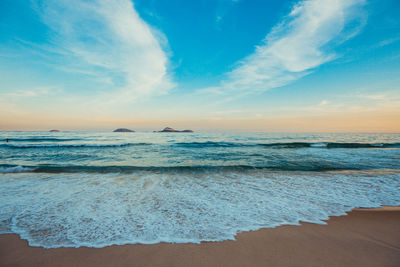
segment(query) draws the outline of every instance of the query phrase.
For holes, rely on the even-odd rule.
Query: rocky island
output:
[[[114,132],[134,132],[136,131],[125,128],[119,128],[113,131]]]
[[[180,132],[193,133],[193,130],[176,130],[172,128],[168,127],[166,127],[162,130],[157,132]]]

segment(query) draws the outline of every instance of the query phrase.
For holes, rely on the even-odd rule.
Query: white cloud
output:
[[[319,106],[324,106],[328,104],[329,104],[329,102],[325,100],[322,100],[319,104]]]
[[[13,99],[28,98],[45,96],[52,95],[60,94],[63,90],[61,88],[53,87],[44,86],[40,87],[34,87],[28,90],[14,90],[14,91],[10,93],[0,94],[0,96],[3,96],[9,99]]]
[[[244,93],[266,90],[285,85],[309,73],[315,68],[338,57],[332,49],[357,34],[365,23],[365,16],[361,8],[365,1],[361,0],[309,0],[300,2],[294,6],[289,15],[270,32],[266,37],[262,45],[257,47],[254,53],[242,60],[236,68],[228,74],[228,78],[222,82],[221,87],[228,92],[234,91]]]
[[[128,102],[140,97],[164,93],[174,85],[167,72],[168,58],[161,45],[162,40],[159,33],[144,22],[134,8],[133,3],[129,0],[48,0],[40,1],[33,1],[43,21],[51,28],[53,46],[51,52],[59,54],[65,62],[65,69],[92,76],[94,81],[107,81],[111,84],[109,92],[99,98],[104,100],[116,102],[123,101]]]
[[[380,47],[386,46],[391,44],[394,43],[398,42],[400,39],[400,37],[393,37],[395,38],[391,38],[380,41],[377,46]]]

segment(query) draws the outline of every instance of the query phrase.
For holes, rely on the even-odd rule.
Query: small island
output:
[[[193,133],[193,130],[176,130],[172,128],[168,127],[166,127],[162,130],[157,132],[180,132]]]
[[[113,131],[114,132],[135,132],[135,131],[130,129],[124,128],[119,128]]]
[[[60,132],[60,130],[54,129],[53,129],[48,132]]]

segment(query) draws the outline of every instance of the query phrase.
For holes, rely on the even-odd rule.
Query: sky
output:
[[[157,130],[167,126],[179,129],[238,131],[297,132],[400,132],[400,1],[394,0],[273,0],[168,0],[0,0],[0,130],[111,130],[118,127],[125,127],[137,130]]]

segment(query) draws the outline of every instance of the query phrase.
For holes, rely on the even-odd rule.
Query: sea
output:
[[[14,233],[28,241],[29,245],[47,248],[68,247],[101,247],[126,244],[152,244],[161,242],[178,243],[197,243],[208,241],[234,240],[236,233],[284,225],[298,225],[302,222],[326,224],[330,216],[344,215],[354,208],[363,207],[400,206],[400,134],[276,133],[248,133],[214,132],[176,133],[144,132],[125,133],[99,132],[0,132],[0,234]]]

